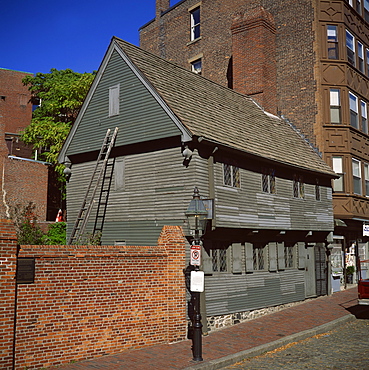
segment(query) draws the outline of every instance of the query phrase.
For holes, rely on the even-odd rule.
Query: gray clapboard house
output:
[[[213,215],[204,238],[203,268],[206,273],[206,303],[207,315],[223,315],[296,301],[328,293],[327,268],[328,243],[333,227],[332,196],[331,181],[336,175],[290,124],[262,110],[251,98],[224,87],[151,54],[114,36],[111,42],[75,124],[66,141],[59,157],[60,162],[71,161],[71,177],[67,187],[68,232],[70,232],[107,129],[120,128],[111,156],[116,161],[102,237],[102,244],[155,245],[163,225],[182,225],[187,231],[185,213],[192,196],[196,185],[202,197],[213,200]]]

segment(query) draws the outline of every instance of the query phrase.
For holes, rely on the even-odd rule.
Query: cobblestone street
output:
[[[357,320],[343,325],[341,328],[293,343],[256,357],[248,359],[230,366],[224,368],[224,370],[273,369],[294,369],[298,370],[303,369],[330,369],[341,370],[346,369],[365,370],[369,369],[369,306],[360,307],[356,305],[354,314],[356,315]]]

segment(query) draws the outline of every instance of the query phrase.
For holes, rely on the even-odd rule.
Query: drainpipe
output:
[[[18,259],[20,247],[21,246],[17,245],[16,256],[16,271],[14,279],[15,281],[14,307],[13,332],[13,344],[12,365],[12,370],[15,370],[16,360],[16,340],[17,320],[17,306],[18,286],[17,280],[18,272]]]

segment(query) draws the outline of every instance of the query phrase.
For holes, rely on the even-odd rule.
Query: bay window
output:
[[[355,60],[355,41],[354,37],[350,32],[346,30],[346,44],[347,56],[348,62],[354,66],[356,65]]]
[[[344,181],[343,162],[343,158],[340,156],[333,156],[332,159],[332,166],[333,170],[336,174],[340,176],[338,179],[334,179],[333,182],[333,190],[336,192],[343,192],[344,190]]]
[[[358,129],[358,100],[356,96],[350,92],[349,93],[349,98],[350,116],[350,122],[351,126],[357,129]]]
[[[360,195],[362,195],[361,175],[361,162],[358,160],[353,158],[352,161],[352,167],[353,179],[353,183],[354,193]]]

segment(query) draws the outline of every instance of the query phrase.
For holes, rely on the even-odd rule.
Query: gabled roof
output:
[[[264,112],[251,98],[236,92],[165,60],[120,39],[113,36],[109,50],[117,49],[122,56],[142,81],[172,114],[172,118],[181,129],[187,139],[196,136],[212,142],[256,156],[309,171],[315,171],[332,177],[336,176],[332,170],[293,128],[286,122],[280,118]],[[59,157],[62,162],[68,146],[80,122],[78,118],[65,144]],[[100,69],[108,62],[109,53],[107,53]],[[98,83],[99,72],[93,84]]]
[[[141,72],[148,81],[157,91],[186,128],[194,135],[258,156],[304,169],[316,171],[335,176],[334,172],[290,125],[280,118],[264,112],[251,98],[227,88],[143,50],[114,36],[113,40],[122,50]]]

